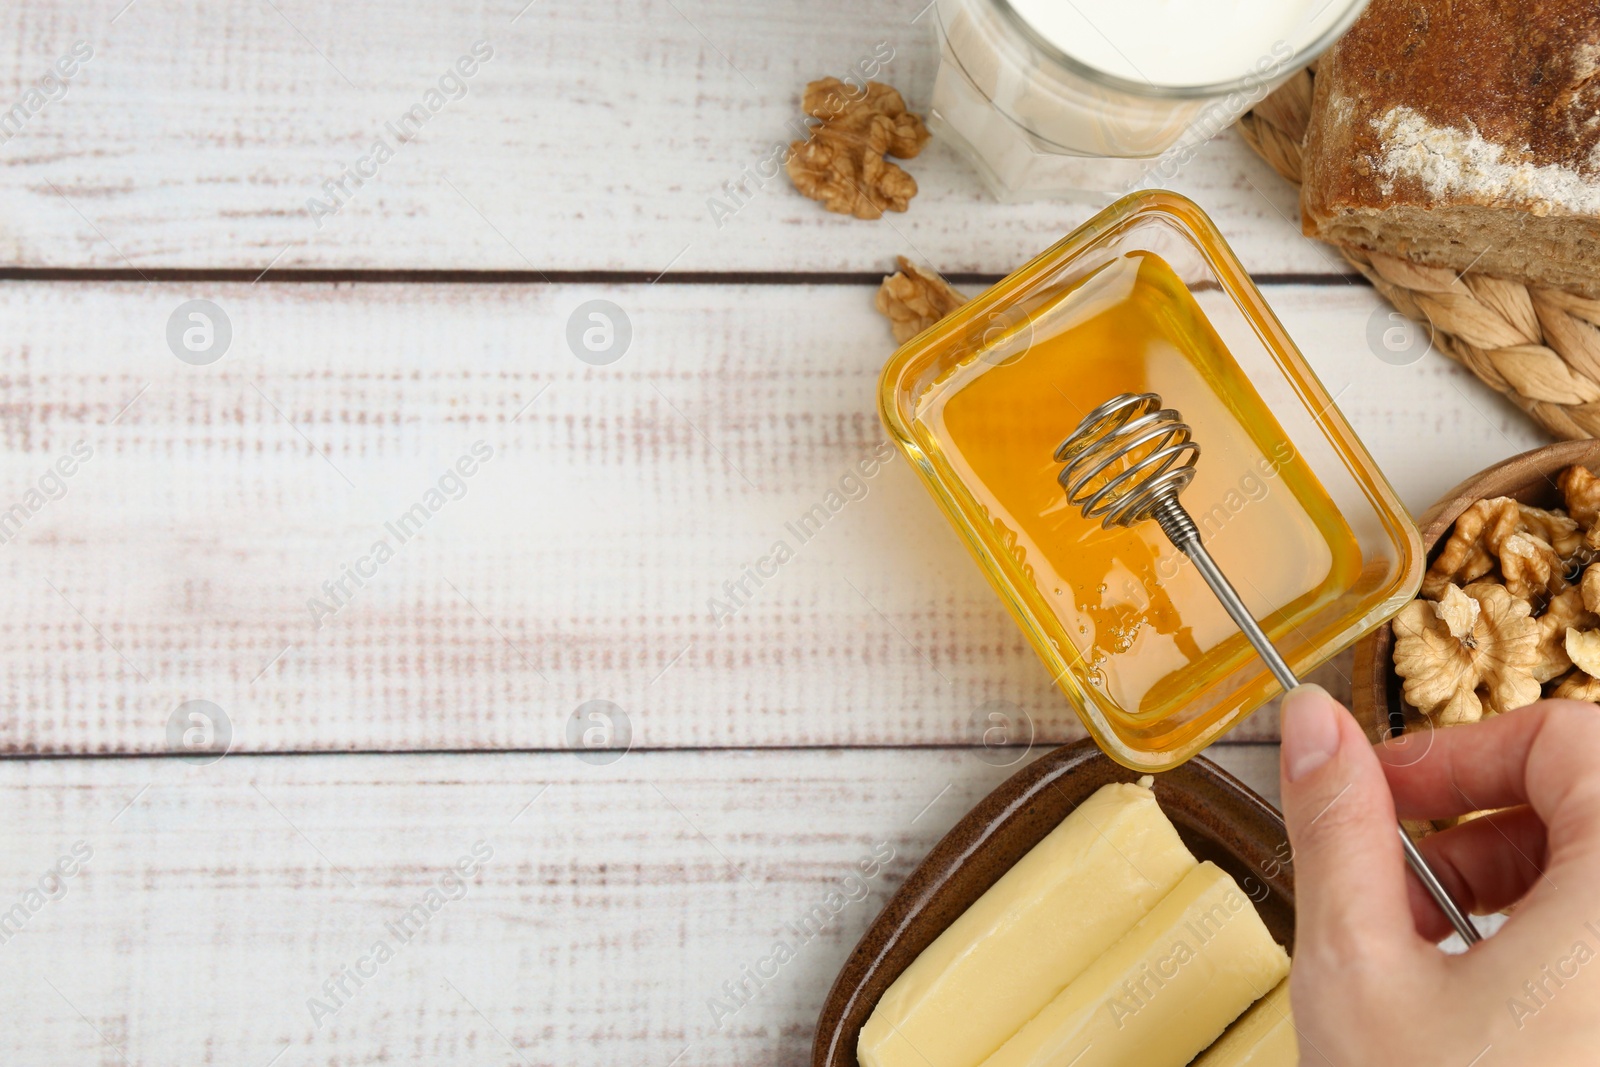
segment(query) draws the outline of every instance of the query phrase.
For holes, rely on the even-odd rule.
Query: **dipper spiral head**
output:
[[[1100,518],[1103,528],[1126,527],[1152,517],[1164,501],[1174,501],[1193,479],[1201,446],[1193,441],[1191,429],[1174,409],[1163,408],[1161,398],[1155,393],[1123,393],[1107,401],[1089,413],[1054,452],[1055,460],[1065,465],[1057,477],[1070,504],[1080,509],[1086,518]]]

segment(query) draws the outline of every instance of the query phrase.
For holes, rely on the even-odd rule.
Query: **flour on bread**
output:
[[[1470,122],[1465,129],[1434,125],[1414,109],[1401,105],[1370,121],[1380,140],[1379,171],[1384,177],[1383,193],[1391,193],[1395,179],[1415,178],[1434,199],[1465,197],[1495,205],[1520,207],[1536,215],[1565,214],[1600,215],[1600,146],[1591,154],[1583,172],[1558,164],[1537,164],[1527,161],[1528,149],[1515,150],[1485,139]]]

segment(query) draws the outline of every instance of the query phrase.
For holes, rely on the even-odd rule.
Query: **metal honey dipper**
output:
[[[1159,395],[1123,393],[1089,412],[1054,452],[1055,461],[1065,464],[1058,477],[1069,503],[1089,519],[1100,518],[1103,528],[1126,527],[1153,518],[1173,545],[1194,563],[1219,601],[1262,658],[1286,693],[1300,683],[1203,545],[1198,526],[1180,503],[1179,495],[1192,482],[1201,448],[1176,410],[1163,408]],[[1482,939],[1476,928],[1454,901],[1402,826],[1399,831],[1406,861],[1468,946]]]

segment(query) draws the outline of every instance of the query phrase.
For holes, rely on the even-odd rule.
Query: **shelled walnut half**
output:
[[[898,260],[899,271],[884,278],[876,295],[874,307],[890,321],[895,342],[902,344],[967,301],[965,295],[954,289],[943,277],[900,256]]]
[[[1557,479],[1565,507],[1543,510],[1504,496],[1479,500],[1461,513],[1425,577],[1419,597],[1394,619],[1394,665],[1406,702],[1438,725],[1454,725],[1513,710],[1546,695],[1600,701],[1600,561],[1600,479],[1584,467],[1571,467]]]
[[[914,178],[884,157],[912,158],[918,154],[931,136],[920,116],[908,110],[899,92],[884,83],[868,81],[862,89],[832,77],[809,82],[802,97],[802,110],[817,122],[806,139],[791,143],[786,169],[797,190],[832,211],[865,219],[881,219],[884,210],[904,212],[918,190]]]
[[[1396,670],[1404,680],[1403,691],[1407,700],[1441,726],[1477,721],[1487,709],[1497,714],[1535,701],[1542,691],[1532,672],[1539,655],[1539,628],[1528,601],[1513,596],[1504,586],[1482,581],[1464,589],[1449,584],[1439,601],[1413,600],[1394,620]]]
[[[1567,627],[1562,638],[1563,648],[1571,669],[1558,680],[1551,693],[1555,697],[1600,702],[1600,627],[1583,630]],[[1585,572],[1585,586],[1591,573],[1600,578],[1600,565],[1594,565]]]
[[[1556,594],[1564,584],[1560,565],[1582,547],[1577,523],[1565,514],[1522,504],[1508,496],[1477,501],[1458,517],[1449,538],[1424,579],[1422,597],[1437,600],[1447,584],[1465,585],[1500,569],[1502,581],[1514,594],[1526,598],[1541,590]]]

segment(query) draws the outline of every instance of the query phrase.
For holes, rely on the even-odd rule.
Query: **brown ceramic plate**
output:
[[[848,958],[823,1005],[813,1046],[812,1067],[857,1067],[856,1048],[859,1032],[884,991],[947,927],[1081,802],[1106,783],[1138,780],[1139,772],[1123,768],[1085,740],[1055,750],[1012,776],[975,806],[930,852],[887,903]],[[1232,875],[1252,898],[1272,936],[1293,953],[1294,885],[1284,822],[1270,804],[1205,757],[1196,757],[1172,770],[1154,775],[1156,799],[1196,858],[1212,861]]]
[[[1422,514],[1418,522],[1427,558],[1431,563],[1457,518],[1477,500],[1508,495],[1523,503],[1541,507],[1563,506],[1562,496],[1556,484],[1556,476],[1569,465],[1582,465],[1600,474],[1600,440],[1567,441],[1526,452],[1496,464],[1463,481]],[[1375,740],[1394,730],[1426,721],[1401,701],[1399,680],[1392,667],[1393,630],[1387,622],[1355,644],[1352,712]]]

